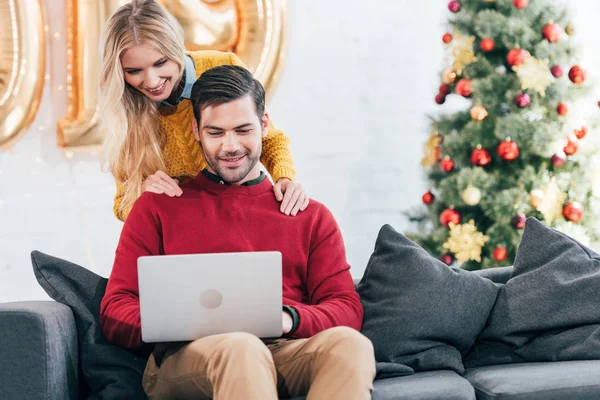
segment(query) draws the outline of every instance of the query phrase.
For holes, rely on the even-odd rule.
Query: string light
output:
[[[54,38],[57,39],[59,39],[61,35],[60,36],[60,32],[55,32],[54,34]]]
[[[58,85],[57,89],[59,90],[57,91],[63,91],[64,89],[63,85]]]

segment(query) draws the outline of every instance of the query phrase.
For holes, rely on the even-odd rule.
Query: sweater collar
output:
[[[182,90],[174,104],[169,103],[169,98],[157,104],[159,105],[176,106],[184,99],[190,100],[192,88],[196,80],[196,75],[194,62],[191,56],[187,55],[186,54],[184,72],[178,90]]]
[[[251,181],[246,182],[241,185],[229,184],[224,182],[217,176],[204,169],[204,170],[199,173],[195,179],[194,183],[205,189],[216,194],[228,193],[255,196],[273,190],[273,185],[269,179],[266,179],[266,175],[261,170],[261,175],[257,178]]]
[[[205,177],[214,182],[220,184],[230,185],[232,184],[226,182],[221,179],[221,177],[215,174],[211,173],[208,169],[204,169],[201,173],[205,175]],[[255,178],[255,179],[244,182],[241,186],[253,186],[260,183],[264,180],[266,179],[266,174],[262,171],[260,171],[260,173],[259,177]]]

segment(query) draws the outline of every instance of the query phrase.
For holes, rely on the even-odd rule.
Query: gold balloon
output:
[[[280,77],[287,46],[287,0],[156,0],[178,19],[185,33],[186,46],[188,50],[208,49],[235,52],[257,79],[263,83],[269,100]],[[77,148],[97,147],[103,141],[103,133],[97,128],[100,117],[97,112],[97,84],[99,71],[98,58],[100,35],[104,22],[116,9],[131,0],[67,0],[67,50],[71,84],[68,93],[68,111],[66,116],[59,121],[59,143],[62,147]]]
[[[540,189],[535,189],[530,192],[530,202],[531,206],[537,209],[540,206],[544,200],[545,196],[544,192]]]
[[[442,77],[442,81],[444,84],[449,85],[455,82],[457,76],[456,72],[451,69],[448,69],[443,72]]]
[[[470,113],[471,116],[473,120],[477,121],[481,121],[485,119],[488,115],[488,113],[484,106],[478,105],[476,105],[471,108]]]
[[[471,185],[470,185],[463,191],[462,196],[461,196],[466,205],[474,206],[480,203],[481,197],[482,196],[481,191],[477,188]]]
[[[41,99],[45,80],[45,46],[42,10],[39,0],[0,0],[0,25],[2,29],[0,36],[0,51],[2,55],[0,59],[0,149],[10,149],[25,132],[37,113]]]

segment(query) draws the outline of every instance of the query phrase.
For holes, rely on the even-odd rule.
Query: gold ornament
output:
[[[480,201],[482,196],[481,191],[477,188],[471,185],[469,185],[463,192],[461,196],[466,205],[473,206],[478,205]]]
[[[476,38],[473,36],[468,37],[456,30],[451,43],[449,47],[450,47],[454,60],[452,66],[453,70],[455,70],[457,74],[461,75],[464,68],[477,60],[473,48],[473,44]]]
[[[24,134],[34,118],[40,105],[45,79],[45,40],[44,25],[40,0],[0,0],[0,24],[2,28],[0,47],[1,56],[0,61],[0,150],[10,150],[19,138]]]
[[[470,260],[481,262],[481,249],[490,238],[478,231],[474,223],[474,220],[471,219],[468,223],[456,225],[452,223],[449,224],[450,230],[450,235],[446,242],[445,242],[442,247],[454,253],[456,259],[460,264]]]
[[[444,84],[449,85],[455,82],[457,76],[456,72],[451,69],[448,69],[443,72],[442,77],[442,81]]]
[[[520,65],[514,66],[512,68],[520,78],[521,84],[521,88],[524,90],[531,89],[537,91],[541,96],[545,96],[545,89],[556,80],[550,71],[548,59],[537,59],[527,52],[524,63]]]
[[[575,30],[572,24],[570,23],[565,27],[565,31],[567,35],[572,36],[575,34]]]
[[[431,131],[428,139],[424,146],[424,152],[425,154],[421,161],[422,168],[430,167],[434,165],[438,162],[438,149],[441,143],[442,139],[436,131]]]
[[[542,186],[541,190],[543,193],[543,200],[536,208],[544,217],[544,221],[548,226],[557,218],[562,217],[563,205],[567,197],[567,194],[561,191],[556,182],[556,179],[553,177],[550,184]]]
[[[531,206],[537,209],[539,206],[544,200],[545,196],[544,192],[540,189],[535,189],[530,192],[530,202]]]
[[[488,115],[488,113],[484,106],[478,105],[476,105],[471,108],[470,113],[472,119],[476,121],[481,121],[485,119]]]
[[[181,24],[185,34],[185,43],[188,50],[208,49],[235,52],[258,80],[262,82],[267,92],[267,99],[271,96],[280,76],[287,48],[287,0],[216,0],[207,1],[175,0],[158,0]],[[129,0],[66,0],[67,14],[67,82],[71,82],[67,88],[68,112],[58,123],[59,146],[70,149],[96,149],[103,139],[104,133],[100,131],[98,123],[101,117],[97,110],[97,86],[99,71],[98,55],[101,30],[108,17]]]

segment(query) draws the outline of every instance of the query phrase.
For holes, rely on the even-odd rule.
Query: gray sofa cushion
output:
[[[498,364],[522,362],[586,360],[600,359],[600,256],[571,238],[553,229],[548,228],[534,218],[529,218],[516,256],[512,277],[504,286],[490,317],[488,326],[482,331],[475,348],[465,359],[465,364],[468,368]]]
[[[2,365],[0,375],[0,399],[61,400],[78,400],[78,366],[77,335],[71,310],[65,305],[49,302],[24,302],[0,304],[0,361]]]
[[[576,361],[533,363],[489,366],[467,370],[465,376],[475,388],[478,400],[543,400],[586,399],[595,400],[600,398],[600,361]]]
[[[110,344],[105,340],[101,330],[99,319],[100,303],[105,291],[107,280],[80,266],[39,252],[34,250],[31,255],[34,272],[39,283],[51,298],[70,307],[75,318],[79,343],[81,366],[84,378],[90,392],[90,398],[136,400],[134,399],[148,399],[142,387],[142,378],[147,360],[143,355],[136,355],[120,347]],[[81,394],[86,395],[85,391]]]
[[[413,375],[377,380],[374,383],[374,390],[372,396],[372,400],[412,400],[416,399],[423,400],[475,400],[475,391],[472,385],[464,378],[451,371],[445,370],[433,371],[417,373]],[[297,397],[291,400],[304,400],[306,397]]]
[[[423,249],[386,224],[379,232],[374,252],[368,264],[363,277],[357,287],[365,311],[362,331],[373,343],[377,361],[404,364],[418,371],[450,369],[460,374],[464,373],[462,357],[471,347],[487,320],[497,297],[499,286],[489,280],[468,271],[451,268],[431,256]]]

